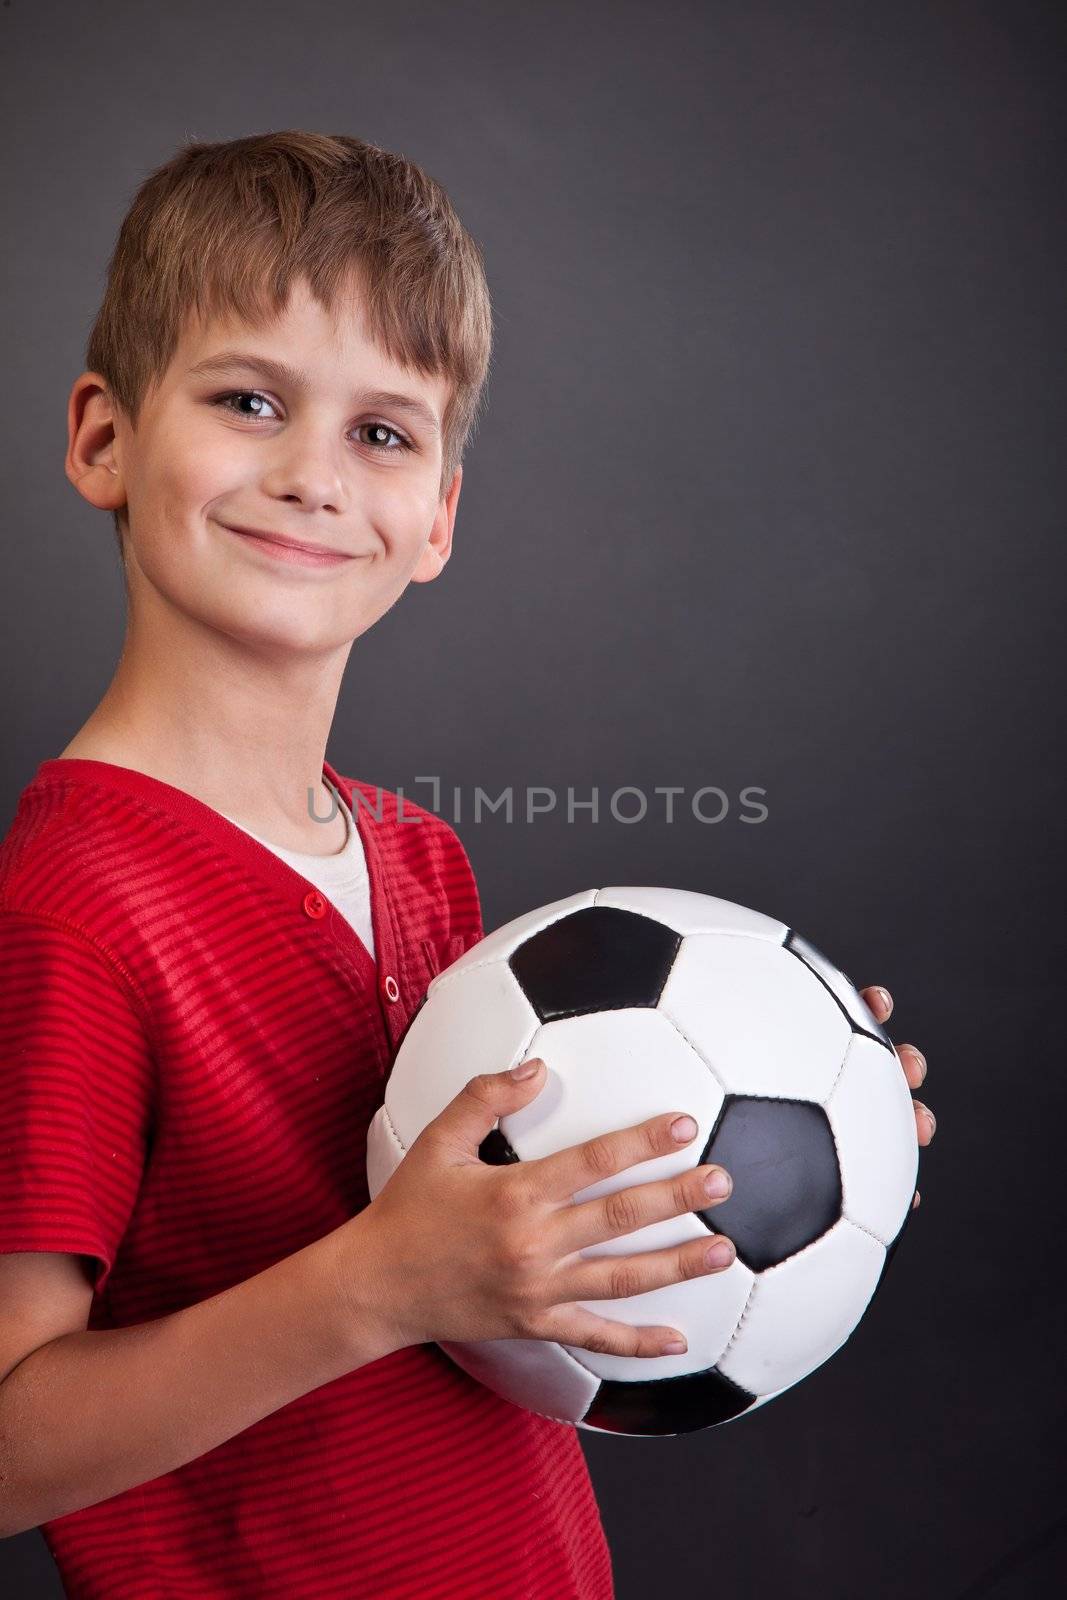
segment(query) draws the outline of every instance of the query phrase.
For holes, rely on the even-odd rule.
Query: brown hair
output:
[[[144,395],[165,373],[191,309],[206,318],[230,312],[256,325],[282,312],[294,279],[303,275],[314,295],[330,310],[353,273],[365,291],[369,335],[392,359],[428,376],[447,378],[451,387],[443,417],[441,496],[446,492],[474,431],[490,363],[493,318],[480,247],[461,222],[443,188],[412,161],[354,137],[285,130],[214,143],[189,142],[144,181],[124,217],[108,269],[106,290],[87,342],[86,366],[104,376],[113,400],[135,426]],[[121,548],[120,513],[114,518]]]

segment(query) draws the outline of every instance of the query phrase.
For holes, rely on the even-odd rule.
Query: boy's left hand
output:
[[[913,1044],[905,1044],[895,1049],[910,1090],[921,1087],[927,1075],[927,1065],[923,1053]],[[893,1011],[892,995],[882,986],[870,986],[859,991],[864,1001],[878,1022],[884,1025]],[[936,1121],[932,1112],[922,1101],[914,1101],[918,1143],[922,1147],[929,1146],[936,1129]],[[912,1203],[912,1210],[920,1203],[920,1195],[917,1188]]]

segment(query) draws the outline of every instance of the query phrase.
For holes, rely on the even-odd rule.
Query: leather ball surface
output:
[[[675,1435],[720,1424],[750,1413],[815,1371],[849,1338],[870,1303],[910,1215],[918,1162],[913,1102],[891,1042],[847,977],[793,929],[770,917],[719,898],[666,887],[593,888],[521,916],[487,936],[432,981],[399,1049],[368,1139],[368,1179],[373,1200],[420,1132],[477,1072],[496,1073],[530,1056],[542,1056],[548,1069],[542,1091],[489,1135],[479,1152],[486,1161],[530,1160],[672,1110],[694,1116],[699,1134],[681,1150],[641,1163],[578,1192],[578,1202],[712,1161],[727,1167],[735,1185],[728,1200],[589,1247],[582,1254],[633,1254],[720,1232],[732,1239],[738,1253],[730,1268],[629,1298],[584,1302],[599,1315],[633,1323],[678,1326],[689,1342],[684,1355],[623,1358],[541,1340],[503,1339],[440,1346],[466,1372],[514,1404],[587,1429],[632,1435]]]

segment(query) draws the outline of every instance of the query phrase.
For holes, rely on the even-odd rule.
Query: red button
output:
[[[392,1002],[396,1002],[399,998],[400,993],[398,984],[394,976],[390,974],[385,977],[382,986],[383,991],[388,1001]]]
[[[305,897],[303,903],[304,912],[310,917],[317,919],[321,918],[326,914],[327,902],[321,894],[315,891],[311,891]]]

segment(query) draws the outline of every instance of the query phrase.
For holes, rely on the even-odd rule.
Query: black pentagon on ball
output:
[[[478,1152],[481,1162],[494,1165],[503,1165],[518,1162],[520,1158],[498,1126],[488,1133],[480,1144]]]
[[[823,1108],[812,1102],[764,1097],[728,1095],[699,1162],[722,1165],[734,1180],[730,1198],[696,1213],[710,1229],[733,1240],[739,1259],[756,1273],[787,1259],[826,1232],[841,1216],[841,1181],[834,1137]]]
[[[620,908],[591,906],[572,912],[534,934],[511,954],[508,965],[539,1018],[544,1021],[627,1007],[655,1007],[674,962],[682,936],[653,919]]]
[[[731,1420],[749,1408],[758,1398],[712,1367],[703,1371],[663,1379],[638,1381],[603,1380],[582,1421],[605,1431],[641,1435],[673,1435],[692,1432]]]

